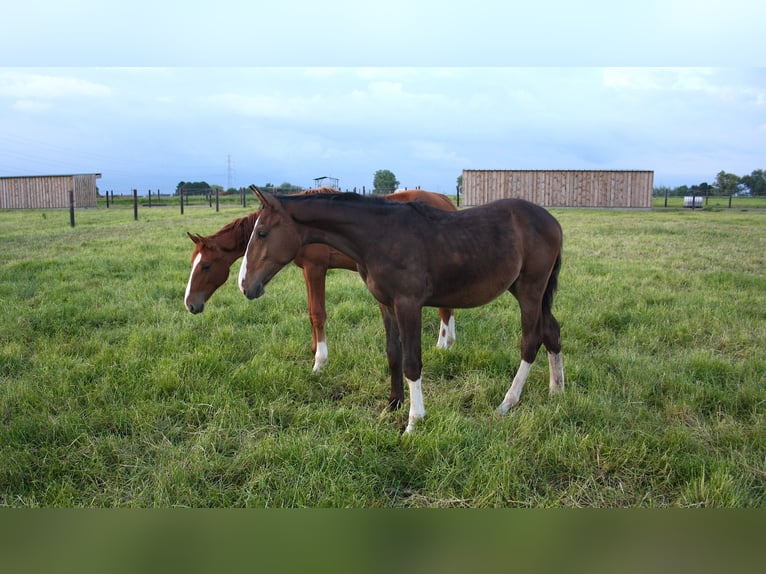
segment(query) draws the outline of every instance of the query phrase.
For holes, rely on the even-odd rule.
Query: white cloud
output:
[[[51,99],[85,97],[102,97],[112,95],[113,91],[108,86],[79,78],[75,76],[52,75],[27,72],[20,72],[12,70],[0,71],[0,96],[24,99]]]
[[[606,68],[603,73],[603,85],[608,88],[622,90],[647,91],[658,91],[662,90],[691,92],[700,91],[716,91],[715,86],[711,82],[714,71],[708,68]]]
[[[412,140],[406,143],[410,150],[410,154],[413,159],[431,162],[458,164],[466,160],[460,157],[453,147],[445,143],[425,140]]]
[[[46,112],[52,108],[52,104],[47,101],[43,102],[43,101],[24,99],[18,99],[13,105],[13,109],[17,111],[24,112],[35,113]]]
[[[376,169],[391,169],[403,183],[451,191],[461,169],[655,169],[657,183],[683,184],[662,177],[690,173],[692,183],[712,177],[718,170],[746,173],[761,166],[764,149],[766,78],[765,69],[679,68],[418,68],[340,68],[112,68],[0,70],[0,170],[23,170],[24,156],[59,157],[45,143],[66,141],[76,157],[88,157],[104,175],[103,185],[117,187],[108,174],[129,174],[129,186],[166,187],[171,184],[155,181],[153,164],[162,156],[169,180],[196,178],[219,182],[230,154],[243,184],[273,180],[305,183],[326,172],[341,179],[343,186],[369,185]],[[24,151],[11,163],[7,149]],[[218,170],[205,176],[206,165]]]

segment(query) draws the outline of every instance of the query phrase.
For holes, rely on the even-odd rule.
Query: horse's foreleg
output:
[[[384,324],[386,339],[386,350],[389,368],[391,383],[391,387],[388,408],[389,411],[394,411],[400,408],[404,401],[403,377],[402,372],[402,350],[399,335],[399,329],[392,309],[382,304],[379,304]]]
[[[439,308],[440,324],[439,334],[437,342],[437,348],[442,349],[448,349],[455,343],[456,337],[454,313],[452,309]]]
[[[404,375],[408,383],[410,395],[410,406],[407,426],[404,433],[409,434],[413,431],[418,421],[422,420],[426,414],[422,392],[422,356],[421,342],[422,310],[420,306],[410,303],[396,303],[395,308],[396,318],[398,322],[404,361],[403,362]]]
[[[325,293],[326,267],[313,265],[309,262],[304,262],[302,269],[306,288],[310,322],[312,326],[312,348],[315,358],[312,372],[317,373],[328,363],[328,353],[325,330],[326,316],[326,302]]]

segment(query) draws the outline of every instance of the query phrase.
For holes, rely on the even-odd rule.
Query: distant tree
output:
[[[753,171],[750,175],[743,176],[741,179],[741,183],[749,190],[752,195],[757,195],[761,196],[766,195],[766,175],[763,169],[758,169]]]
[[[722,195],[733,195],[738,193],[741,182],[741,178],[736,175],[722,171],[717,174],[715,183],[713,187],[716,191]]]
[[[188,182],[180,181],[175,192],[177,196],[182,188],[185,195],[207,195],[211,193],[212,189],[210,185],[206,182]]]
[[[297,193],[303,191],[301,186],[294,185],[288,182],[285,182],[280,185],[278,189],[278,193],[282,194]]]
[[[398,187],[400,182],[396,178],[393,172],[384,169],[375,172],[373,184],[375,194],[389,194],[394,192]]]

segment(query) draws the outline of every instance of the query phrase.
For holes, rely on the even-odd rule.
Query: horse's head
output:
[[[229,271],[232,261],[226,257],[224,251],[219,247],[214,239],[186,232],[195,245],[192,254],[190,275],[186,289],[184,300],[185,305],[188,311],[194,314],[202,312],[206,302],[209,298],[220,286],[224,284],[229,275]]]
[[[262,207],[250,237],[240,270],[238,283],[243,294],[249,299],[260,297],[265,291],[264,287],[279,271],[296,257],[302,245],[300,236],[295,223],[278,198],[272,195],[262,193],[253,186],[251,188],[260,200]]]

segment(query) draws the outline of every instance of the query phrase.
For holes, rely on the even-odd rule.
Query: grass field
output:
[[[711,196],[707,198],[703,198],[703,209],[710,210],[732,209],[739,210],[766,209],[766,197],[761,196],[747,197]],[[669,197],[667,200],[667,208],[683,208],[684,197]],[[653,197],[653,208],[665,208],[665,197]]]
[[[327,279],[330,363],[321,375],[313,375],[304,286],[299,270],[291,265],[271,283],[264,297],[250,303],[238,291],[233,278],[211,298],[203,315],[191,316],[182,304],[192,244],[184,232],[210,233],[247,210],[193,207],[182,216],[175,208],[141,209],[136,222],[130,209],[78,210],[74,229],[65,211],[0,211],[0,505],[18,507],[708,507],[766,507],[766,211],[735,209],[630,211],[554,210],[565,231],[564,261],[554,311],[562,326],[567,390],[553,399],[547,395],[547,359],[541,351],[518,407],[506,418],[494,413],[518,365],[519,321],[517,303],[509,294],[482,308],[457,312],[457,345],[449,351],[435,350],[438,316],[433,308],[424,311],[424,395],[428,414],[412,437],[400,437],[408,410],[381,416],[389,392],[382,323],[375,303],[356,274],[334,270]]]

